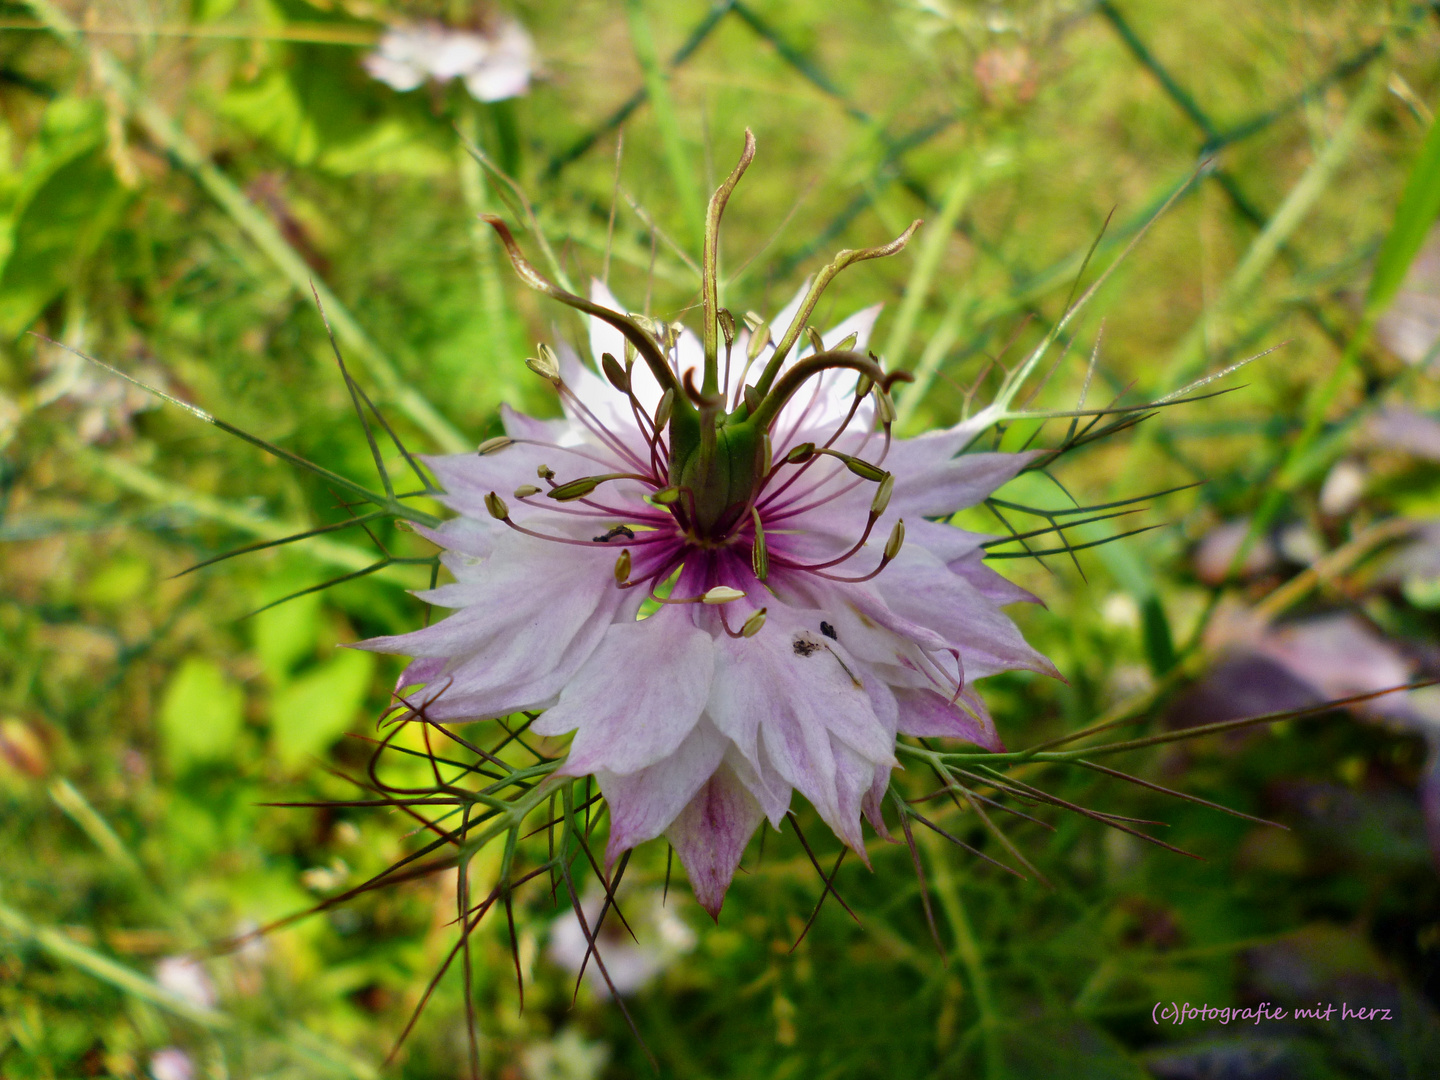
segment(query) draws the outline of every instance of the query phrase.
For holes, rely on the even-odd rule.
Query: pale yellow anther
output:
[[[843,457],[848,470],[866,480],[878,483],[883,482],[888,473],[874,465],[862,459],[848,455]]]
[[[630,388],[630,382],[628,374],[625,370],[611,353],[606,352],[602,356],[602,370],[611,385],[622,393],[628,393]]]
[[[877,413],[882,425],[889,426],[895,422],[897,415],[893,402],[889,395],[879,387],[875,387],[873,392],[875,397]]]
[[[554,478],[555,474],[547,465],[542,464],[537,467],[537,476],[542,479],[549,480]]]
[[[717,321],[725,341],[727,350],[734,346],[735,335],[735,320],[733,314],[725,308],[720,308],[717,312]]]
[[[630,576],[632,565],[631,555],[629,549],[624,549],[617,559],[614,569],[614,573],[617,584],[623,585],[627,583]]]
[[[533,485],[521,485],[514,490],[513,494],[516,499],[524,499],[539,493],[541,489]]]
[[[816,454],[816,448],[814,442],[805,442],[794,447],[788,452],[784,460],[792,464],[803,464],[811,459]]]
[[[886,473],[880,484],[872,501],[871,514],[877,517],[883,515],[892,495],[894,483],[893,473]]]
[[[492,517],[498,520],[508,519],[508,507],[502,498],[492,491],[486,495],[484,501],[487,510]]]
[[[761,608],[753,613],[742,626],[741,635],[745,638],[750,638],[755,636],[765,624],[767,609]]]
[[[751,311],[745,314],[744,320],[751,333],[747,348],[747,359],[752,362],[758,357],[761,352],[772,340],[771,329],[767,321],[755,312]]]
[[[478,449],[478,454],[482,456],[497,452],[506,448],[512,444],[513,440],[505,436],[500,436],[488,439],[479,444]]]
[[[905,534],[903,519],[899,519],[895,524],[886,543],[883,553],[883,558],[887,561],[893,560],[898,554],[904,542]]]
[[[736,600],[743,599],[746,594],[739,590],[724,586],[715,586],[702,595],[702,603],[709,605],[722,605]]]
[[[768,559],[768,546],[766,542],[763,525],[757,508],[752,506],[751,511],[754,533],[751,555],[752,570],[759,581],[765,581],[768,577],[769,564]]]
[[[538,358],[527,358],[526,363],[530,370],[556,385],[560,383],[560,370],[557,356],[549,346],[542,343],[537,347],[540,354]]]

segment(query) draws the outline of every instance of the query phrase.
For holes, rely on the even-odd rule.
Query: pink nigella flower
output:
[[[530,362],[558,391],[566,417],[543,421],[505,410],[505,435],[474,454],[427,458],[457,517],[423,533],[441,546],[455,581],[420,596],[455,613],[424,630],[364,642],[365,648],[415,657],[399,681],[406,703],[435,720],[481,719],[544,709],[532,731],[574,737],[558,776],[596,776],[610,815],[607,859],[663,834],[678,853],[701,905],[716,915],[747,843],[763,819],[778,827],[798,790],[849,848],[865,858],[862,815],[883,835],[882,801],[889,785],[897,734],[955,738],[997,751],[1002,744],[973,682],[1011,668],[1056,673],[1000,609],[1032,597],[983,565],[982,537],[939,521],[980,501],[1027,466],[1030,454],[966,452],[978,431],[973,424],[893,441],[889,375],[865,352],[879,306],[861,311],[821,336],[806,324],[824,286],[844,264],[897,251],[909,234],[887,247],[844,254],[770,323],[738,326],[715,302],[714,236],[737,171],[713,202],[707,230],[702,334],[630,315],[599,281],[584,301],[540,279],[496,221],[518,268],[531,283],[590,314],[589,346],[600,377],[567,349]]]

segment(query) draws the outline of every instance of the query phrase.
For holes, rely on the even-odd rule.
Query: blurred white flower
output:
[[[653,891],[619,899],[620,908],[635,936],[631,936],[613,909],[607,913],[598,936],[598,950],[617,994],[633,994],[695,945],[695,932],[666,905],[661,893]],[[587,937],[573,909],[568,909],[552,924],[547,955],[558,966],[575,974],[585,965],[585,979],[599,996],[606,997],[610,991],[592,955],[586,965]],[[591,896],[581,904],[592,935],[604,902],[603,896]]]
[[[133,434],[132,420],[137,414],[158,408],[161,400],[141,388],[101,371],[82,357],[62,349],[49,349],[42,355],[41,364],[46,378],[35,390],[35,406],[42,406],[64,399],[78,408],[76,433],[87,445],[127,438]],[[134,377],[153,386],[165,387],[169,381],[163,371],[153,365],[143,364],[136,371]]]
[[[1319,510],[1328,516],[1337,517],[1350,513],[1359,503],[1364,494],[1368,480],[1367,470],[1361,463],[1346,457],[1337,462],[1325,479],[1318,498]]]
[[[1221,523],[1209,530],[1199,542],[1193,556],[1196,576],[1207,585],[1218,585],[1230,578],[1233,563],[1250,531],[1250,518],[1242,518]],[[1249,578],[1272,570],[1277,563],[1279,555],[1271,538],[1262,535],[1252,542],[1238,570],[1238,577]]]
[[[216,990],[208,974],[198,961],[188,956],[172,956],[161,959],[154,970],[157,984],[170,993],[202,1008],[213,1008],[219,999]]]
[[[152,1080],[193,1080],[196,1072],[191,1057],[183,1050],[174,1046],[163,1048],[151,1056],[149,1070]]]
[[[526,1080],[593,1080],[600,1075],[609,1058],[609,1051],[605,1045],[588,1041],[573,1028],[567,1028],[553,1039],[526,1047],[521,1056],[521,1063]]]
[[[1428,461],[1440,461],[1440,421],[1419,411],[1400,405],[1386,405],[1369,417],[1360,433],[1359,443],[1367,449],[1379,451],[1399,451]]]
[[[375,51],[363,60],[369,75],[401,92],[413,90],[429,78],[442,83],[460,77],[472,97],[487,103],[526,94],[536,63],[534,43],[525,28],[515,19],[498,15],[484,30],[458,30],[431,21],[412,27],[397,27],[386,30]]]

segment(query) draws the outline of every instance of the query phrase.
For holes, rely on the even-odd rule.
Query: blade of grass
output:
[[[983,1075],[989,1080],[1000,1080],[1004,1075],[1004,1064],[999,1036],[999,1020],[984,959],[957,884],[950,870],[944,839],[927,830],[920,833],[920,842],[925,846],[930,857],[930,879],[955,940],[955,951],[965,971],[978,1013],[984,1058]]]
[[[886,341],[885,348],[880,351],[891,369],[904,366],[905,355],[914,332],[916,321],[927,299],[959,218],[975,190],[979,176],[977,164],[967,157],[958,166],[948,185],[938,216],[928,227],[921,241],[912,270],[904,291],[904,297]],[[909,418],[904,406],[911,400],[923,397],[925,386],[917,383],[906,392],[897,421],[902,424]]]
[[[1337,172],[1356,148],[1370,116],[1383,97],[1385,72],[1378,65],[1369,72],[1335,133],[1293,187],[1254,240],[1221,289],[1212,308],[1197,319],[1171,358],[1165,374],[1171,385],[1185,384],[1199,376],[1209,362],[1206,334],[1220,322],[1229,320],[1240,308],[1253,308],[1258,285],[1282,248],[1327,191]]]
[[[680,131],[669,89],[670,73],[660,62],[643,0],[627,0],[626,9],[633,48],[642,70],[646,90],[660,133],[665,157],[686,226],[687,238],[694,243],[698,241],[704,218],[704,203]]]
[[[78,461],[127,489],[159,504],[180,508],[192,514],[267,541],[278,541],[309,530],[300,523],[277,521],[162,478],[114,454],[102,453],[81,445],[77,442],[70,450]],[[375,560],[373,554],[353,547],[315,537],[297,549],[316,561],[348,570],[358,570],[372,565]],[[393,566],[376,574],[379,578],[414,587],[414,575],[405,571],[402,566]]]
[[[1314,389],[1305,409],[1304,428],[1288,453],[1279,478],[1282,489],[1291,490],[1313,472],[1296,468],[1320,433],[1324,419],[1369,338],[1375,322],[1394,300],[1420,247],[1440,213],[1440,123],[1432,122],[1398,203],[1391,227],[1381,247],[1366,295],[1361,322],[1352,335],[1338,365],[1325,382]]]
[[[212,1032],[243,1031],[249,1026],[220,1010],[199,1006],[163,988],[153,980],[97,951],[75,941],[56,928],[36,923],[7,904],[0,902],[0,928],[17,938],[31,942],[58,962],[72,966],[129,995]],[[313,1061],[360,1080],[378,1080],[379,1074],[373,1067],[342,1049],[331,1045],[298,1025],[289,1025],[283,1038],[268,1037],[259,1032],[247,1032]]]

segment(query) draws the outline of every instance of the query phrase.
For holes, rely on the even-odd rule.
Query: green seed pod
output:
[[[486,495],[484,501],[487,510],[492,517],[498,520],[504,520],[509,517],[508,508],[504,500],[492,491]]]
[[[833,351],[844,352],[853,350],[858,341],[858,333],[852,333],[835,346]]]

